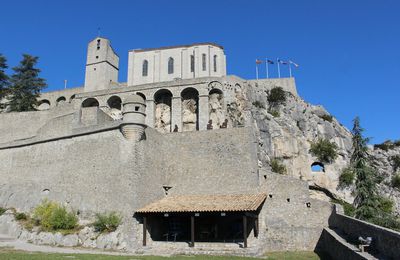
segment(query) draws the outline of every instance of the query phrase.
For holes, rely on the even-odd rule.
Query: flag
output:
[[[268,64],[274,64],[274,61],[267,59]]]
[[[278,61],[279,63],[284,65],[288,65],[288,63],[289,62],[278,59]]]
[[[299,65],[292,61],[288,61],[297,68],[299,67]]]
[[[256,59],[256,64],[262,64],[263,61],[261,60]]]

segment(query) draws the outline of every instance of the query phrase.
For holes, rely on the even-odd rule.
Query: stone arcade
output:
[[[222,253],[252,255],[281,250],[312,250],[325,247],[324,241],[335,240],[328,227],[332,223],[338,227],[348,220],[338,212],[334,211],[331,203],[310,197],[308,183],[293,177],[276,174],[262,165],[263,157],[260,147],[260,129],[256,126],[252,109],[251,97],[254,89],[264,94],[275,85],[281,87],[294,98],[298,98],[294,78],[248,80],[226,75],[226,61],[223,47],[213,43],[207,43],[150,49],[133,50],[129,52],[127,84],[118,82],[119,60],[108,39],[98,37],[89,43],[84,86],[41,94],[38,112],[0,113],[0,160],[2,164],[0,175],[0,202],[2,207],[12,207],[27,213],[45,198],[57,201],[80,212],[80,220],[91,219],[96,212],[119,211],[124,218],[117,244],[109,248],[149,254],[182,253]],[[82,246],[86,243],[76,242]]]

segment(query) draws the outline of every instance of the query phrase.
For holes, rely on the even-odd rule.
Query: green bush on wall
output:
[[[107,214],[106,213],[102,214],[96,214],[96,219],[94,223],[93,224],[94,227],[97,232],[112,232],[116,230],[121,223],[122,219],[116,212],[111,212]]]
[[[334,161],[337,158],[338,154],[337,152],[338,148],[336,144],[337,143],[331,142],[327,139],[321,139],[321,138],[317,141],[312,143],[311,146],[310,153],[314,156],[318,158],[321,162],[330,163]]]
[[[65,230],[69,230],[73,229],[77,226],[78,220],[76,214],[72,212],[68,212],[64,206],[62,206],[55,202],[45,200],[35,208],[33,214],[33,218],[36,224],[41,226],[44,230],[48,231]]]

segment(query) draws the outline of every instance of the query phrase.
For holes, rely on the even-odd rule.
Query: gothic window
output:
[[[194,55],[191,55],[190,58],[190,71],[193,72],[194,72],[194,71],[195,63],[194,65],[195,61]]]
[[[206,54],[202,54],[202,70],[205,71],[206,71]]]
[[[171,56],[168,60],[168,74],[173,74],[174,72],[174,60]]]
[[[98,39],[97,42],[97,50],[101,49],[100,48],[100,39]]]
[[[143,61],[142,72],[142,76],[148,76],[148,61],[146,60]]]
[[[214,73],[215,72],[217,72],[217,55],[214,55],[213,60]]]

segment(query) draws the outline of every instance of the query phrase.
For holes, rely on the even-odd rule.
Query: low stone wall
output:
[[[365,259],[369,259],[361,255],[361,253],[357,252],[352,248],[338,235],[333,231],[329,229],[324,229],[321,236],[321,241],[320,241],[324,246],[324,252],[335,259],[358,260]]]
[[[329,224],[331,228],[338,229],[350,238],[356,239],[360,236],[364,237],[372,237],[373,241],[371,246],[380,253],[391,259],[400,259],[400,251],[399,247],[400,243],[400,232],[398,232],[379,226],[347,216],[339,212],[337,209],[332,215],[329,220]]]

